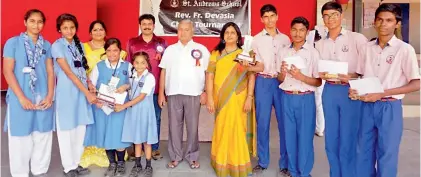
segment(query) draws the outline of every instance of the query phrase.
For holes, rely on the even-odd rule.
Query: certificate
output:
[[[349,83],[351,88],[356,90],[358,94],[358,96],[361,96],[372,93],[384,93],[384,90],[382,85],[380,81],[377,77],[368,77],[370,78],[366,78],[355,80],[350,80]]]

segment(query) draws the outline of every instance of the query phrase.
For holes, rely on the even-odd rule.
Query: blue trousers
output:
[[[283,113],[285,129],[285,134],[286,146],[288,158],[288,169],[292,177],[311,177],[310,173],[313,167],[314,163],[314,152],[313,141],[315,129],[316,115],[315,97],[314,93],[312,93],[301,95],[294,95],[283,92],[282,98],[283,108]]]
[[[362,110],[362,115],[358,143],[359,153],[357,162],[357,177],[396,177],[397,175],[399,147],[401,140],[403,128],[403,121],[402,104],[401,100],[396,100],[394,101],[378,101],[374,103],[363,103]],[[377,163],[377,171],[375,168]]]
[[[361,101],[353,101],[348,97],[349,87],[348,85],[342,85],[326,83],[322,95],[322,100],[326,126],[325,129],[325,148],[330,167],[330,177],[356,177],[355,173],[357,149],[357,144],[359,121]]]
[[[158,134],[158,141],[157,143],[152,145],[152,150],[154,151],[159,149],[160,133],[161,114],[162,109],[161,108],[158,104],[158,94],[154,94],[153,97],[154,101],[154,105],[156,117],[157,126]]]
[[[256,79],[255,94],[256,113],[257,133],[257,146],[258,164],[264,168],[266,168],[269,166],[270,158],[269,142],[270,122],[271,118],[272,106],[274,106],[277,120],[278,124],[278,128],[280,140],[280,151],[279,168],[288,168],[287,163],[287,157],[285,143],[284,122],[282,116],[282,108],[281,91],[279,88],[279,81],[275,78],[265,78],[258,75]]]

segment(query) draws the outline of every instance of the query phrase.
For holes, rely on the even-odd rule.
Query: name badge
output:
[[[33,69],[32,67],[24,67],[22,71],[24,73],[31,73]]]
[[[114,77],[111,77],[109,84],[108,84],[110,87],[117,88],[117,84],[118,84],[120,79],[116,77],[112,76]]]

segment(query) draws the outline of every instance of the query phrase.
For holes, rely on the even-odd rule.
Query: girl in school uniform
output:
[[[8,131],[8,135],[10,170],[12,177],[28,177],[30,172],[29,163],[31,164],[31,171],[34,176],[38,176],[47,173],[49,167],[51,155],[53,120],[53,108],[51,107],[54,93],[54,78],[53,65],[50,54],[51,44],[42,37],[40,33],[42,31],[45,21],[45,17],[42,11],[36,9],[28,10],[24,17],[24,23],[26,27],[26,31],[17,36],[10,38],[6,43],[4,47],[3,73],[9,86],[6,97],[7,107],[4,131]]]
[[[129,89],[129,99],[130,101],[122,105],[117,105],[114,109],[118,112],[127,109],[126,116],[124,122],[122,138],[122,142],[129,142],[135,144],[135,158],[136,156],[135,164],[131,172],[130,177],[137,177],[142,172],[141,157],[141,146],[144,146],[146,157],[146,166],[144,172],[144,177],[152,177],[153,171],[151,164],[151,156],[152,152],[151,145],[157,143],[158,139],[156,119],[155,115],[153,97],[155,85],[155,78],[149,70],[151,67],[148,54],[144,52],[137,52],[132,57],[133,67],[135,71],[131,74],[130,85],[121,86],[121,91]]]
[[[88,69],[87,61],[84,55],[84,50],[80,41],[76,34],[78,27],[78,22],[75,16],[68,14],[62,14],[57,19],[57,23],[56,27],[58,32],[63,36],[52,44],[52,56],[54,60],[55,71],[57,76],[57,87],[55,95],[56,108],[55,115],[58,141],[62,163],[66,177],[73,177],[88,174],[89,170],[80,166],[79,165],[84,148],[83,144],[86,130],[86,125],[94,123],[91,104],[96,102],[96,95],[88,91],[86,70]]]
[[[105,177],[122,176],[125,174],[125,163],[124,158],[125,152],[125,148],[130,146],[132,143],[122,142],[121,139],[125,115],[126,111],[116,112],[112,112],[107,115],[104,111],[105,106],[112,110],[108,105],[103,102],[98,102],[96,107],[93,108],[95,123],[87,127],[87,132],[85,142],[85,146],[94,146],[105,149],[109,162],[109,166],[104,175]],[[90,74],[89,78],[98,91],[101,85],[102,84],[118,88],[129,82],[129,77],[132,66],[131,64],[122,60],[120,56],[121,48],[121,44],[119,40],[115,38],[111,38],[106,41],[104,46],[106,57],[107,58],[97,63]],[[115,160],[117,155],[117,161]],[[123,89],[119,89],[118,91]]]

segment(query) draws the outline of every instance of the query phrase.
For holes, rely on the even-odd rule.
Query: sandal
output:
[[[190,164],[190,168],[193,169],[199,169],[200,168],[200,164],[196,161],[192,161]]]
[[[172,161],[166,164],[166,166],[167,169],[172,169],[176,168],[179,164],[181,162],[177,161]]]

